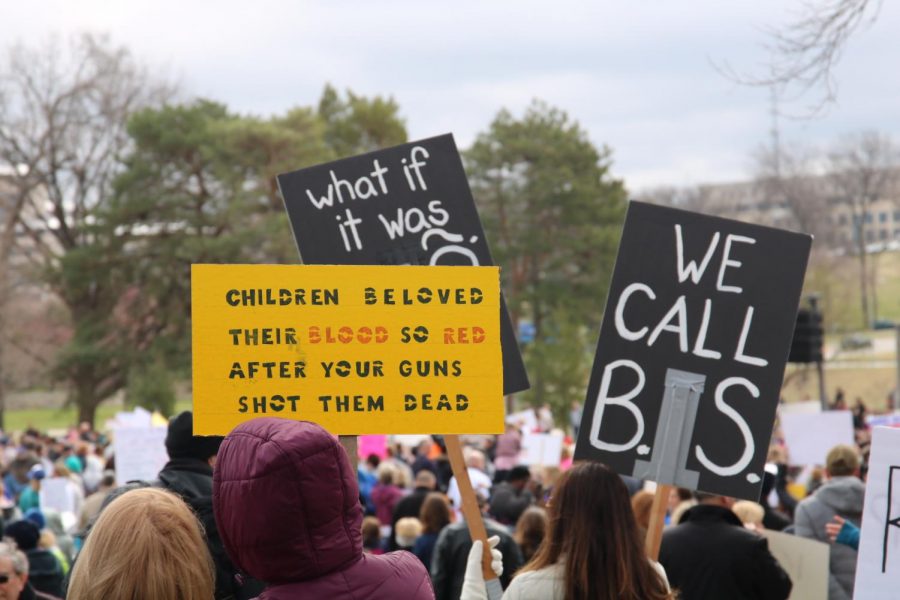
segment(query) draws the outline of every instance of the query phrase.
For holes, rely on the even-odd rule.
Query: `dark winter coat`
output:
[[[680,600],[707,600],[712,599],[745,600],[785,600],[790,594],[792,584],[789,577],[769,551],[766,539],[744,528],[740,520],[730,509],[720,506],[701,504],[689,509],[682,517],[680,524],[664,532],[659,557],[659,561],[665,570],[672,589],[680,590]]]
[[[431,562],[431,574],[437,600],[459,600],[468,557],[472,542],[467,525],[463,521],[444,527],[438,537],[433,550]],[[500,537],[498,548],[503,557],[503,573],[499,579],[504,590],[523,563],[521,552],[518,546],[503,526],[489,519],[484,519],[488,537],[496,535]]]
[[[233,598],[240,600],[252,598],[261,593],[264,584],[238,573],[232,564],[222,544],[215,521],[212,498],[213,492],[213,470],[207,462],[190,458],[177,458],[169,461],[158,475],[158,485],[173,492],[179,496],[191,507],[203,526],[207,544],[215,567],[215,599],[220,600]]]
[[[58,597],[63,595],[64,576],[61,564],[57,558],[48,550],[40,548],[35,548],[25,552],[29,566],[29,575],[28,582],[34,587],[35,591]]]
[[[406,551],[377,556],[363,554],[361,528],[363,514],[356,477],[343,448],[336,438],[316,424],[272,418],[261,418],[239,425],[226,438],[219,451],[214,477],[214,505],[220,536],[235,566],[269,585],[259,600],[331,599],[336,600],[433,600],[434,596],[427,572],[416,557]]]
[[[32,584],[26,582],[24,587],[17,600],[61,600],[59,597],[37,591],[30,585]]]
[[[825,483],[812,496],[799,503],[795,512],[795,535],[829,543],[825,531],[825,525],[837,514],[857,526],[861,524],[865,486],[857,477],[834,477]],[[857,556],[857,550],[842,544],[832,544],[830,550],[829,600],[849,600],[853,595]]]
[[[417,487],[408,495],[400,499],[397,503],[394,509],[391,521],[391,533],[388,542],[388,550],[393,551],[399,549],[396,539],[396,524],[400,519],[410,517],[418,518],[423,504],[427,495],[434,490],[424,487]]]

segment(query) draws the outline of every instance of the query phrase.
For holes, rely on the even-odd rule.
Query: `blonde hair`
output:
[[[395,466],[387,461],[382,461],[376,469],[376,475],[378,482],[384,485],[394,484],[395,485],[399,485],[400,475],[399,469]]]
[[[199,522],[187,505],[175,494],[156,488],[142,488],[129,491],[110,503],[98,517],[73,568],[67,599],[72,600],[90,600],[98,598],[126,598],[136,600],[212,600],[214,593],[214,573],[212,563]]]
[[[398,520],[395,526],[395,536],[400,546],[406,547],[410,547],[414,545],[417,538],[421,535],[423,527],[419,519],[414,517],[405,517]]]
[[[732,511],[736,514],[743,524],[761,525],[764,517],[764,509],[758,502],[742,500],[735,503],[732,507]]]
[[[57,545],[57,540],[55,534],[51,530],[47,529],[42,529],[40,535],[38,546],[41,548],[48,549],[52,548]]]

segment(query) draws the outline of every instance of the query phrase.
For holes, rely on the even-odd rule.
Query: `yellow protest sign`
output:
[[[495,267],[339,266],[289,265],[192,265],[192,306],[194,434],[225,435],[237,424],[263,415],[314,421],[335,434],[403,433],[500,433],[503,429],[502,366],[501,362],[499,269]]]

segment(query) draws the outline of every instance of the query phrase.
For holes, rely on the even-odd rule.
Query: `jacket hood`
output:
[[[844,514],[861,514],[863,508],[865,485],[858,478],[851,476],[833,478],[820,487],[815,493],[814,497],[837,513]]]
[[[158,478],[161,484],[166,488],[174,492],[189,502],[196,499],[211,498],[213,482],[213,470],[207,462],[196,459],[171,459],[159,473]]]
[[[323,576],[359,560],[362,555],[361,526],[362,514],[356,477],[343,448],[335,437],[314,423],[273,418],[260,418],[239,425],[225,439],[220,448],[214,473],[213,496],[215,515],[221,539],[234,564],[252,577],[273,584],[305,581]]]

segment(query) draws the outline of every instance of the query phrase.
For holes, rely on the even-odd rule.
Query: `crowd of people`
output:
[[[600,463],[572,463],[569,437],[557,466],[522,465],[523,429],[547,432],[554,426],[546,411],[537,411],[530,423],[511,423],[502,435],[465,438],[464,459],[491,544],[473,543],[461,511],[460,492],[441,436],[428,436],[412,447],[392,443],[381,456],[368,455],[355,467],[338,440],[316,424],[265,417],[242,424],[226,437],[194,437],[192,413],[185,412],[170,420],[165,443],[169,461],[155,479],[116,486],[109,440],[86,425],[57,439],[33,430],[0,441],[3,476],[2,511],[4,540],[0,543],[0,598],[260,599],[331,598],[487,599],[481,564],[482,553],[489,552],[506,599],[786,599],[793,583],[768,548],[763,529],[784,531],[830,544],[829,600],[852,598],[865,481],[865,425],[860,426],[858,446],[835,446],[823,460],[823,472],[811,481],[808,496],[800,500],[790,488],[797,469],[789,467],[788,452],[776,431],[759,503],[676,489],[670,495],[658,561],[648,559],[644,545],[654,497],[652,484],[621,476]],[[75,514],[62,514],[42,504],[42,483],[49,477],[64,480]]]

